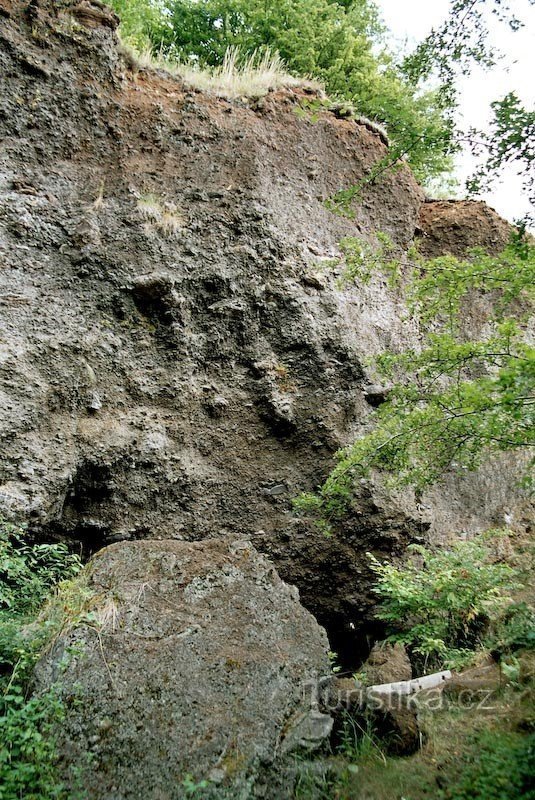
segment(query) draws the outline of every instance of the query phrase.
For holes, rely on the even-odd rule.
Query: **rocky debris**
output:
[[[114,31],[118,26],[120,21],[117,15],[113,13],[107,4],[98,0],[83,0],[75,5],[74,5],[71,12],[80,23],[89,27],[97,27],[102,25],[110,28]]]
[[[368,658],[359,671],[364,677],[365,685],[370,686],[410,680],[412,676],[412,670],[410,661],[403,645],[399,643],[377,642],[373,647]]]
[[[85,788],[93,800],[184,798],[183,781],[187,775],[210,782],[215,797],[249,798],[260,773],[277,768],[277,759],[298,749],[308,752],[315,749],[329,736],[333,721],[311,700],[318,677],[329,674],[327,637],[311,615],[300,605],[297,590],[283,583],[268,560],[258,554],[247,541],[229,537],[195,543],[150,540],[115,544],[99,552],[85,569],[86,587],[92,595],[90,621],[76,621],[61,634],[37,667],[37,690],[57,684],[68,709],[57,735],[62,767],[68,780],[74,766],[81,769]],[[279,797],[291,797],[291,787],[285,786]],[[211,788],[202,797],[212,797]]]
[[[375,691],[378,687],[369,688],[351,678],[338,678],[325,687],[325,706],[329,708],[334,718],[334,739],[335,743],[346,735],[348,727],[355,732],[365,735],[366,730],[371,726],[381,739],[381,746],[385,751],[394,755],[408,755],[414,752],[420,747],[423,740],[423,732],[420,726],[418,697],[398,692],[380,694]]]
[[[388,396],[392,387],[388,387],[377,384],[371,384],[364,387],[363,391],[366,402],[371,406],[375,408],[378,407],[388,400]]]
[[[368,711],[368,718],[371,722],[385,749],[389,754],[398,756],[409,755],[417,751],[423,743],[423,733],[420,728],[416,706],[408,697],[400,695],[383,700],[381,705]]]

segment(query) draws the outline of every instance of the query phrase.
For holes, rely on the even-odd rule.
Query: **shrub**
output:
[[[441,794],[441,800],[534,800],[535,796],[532,780],[535,773],[535,735],[522,738],[512,733],[504,733],[491,730],[479,734],[467,764],[463,765],[459,780]]]
[[[54,729],[63,715],[63,705],[54,687],[42,694],[30,696],[29,686],[32,669],[53,632],[57,629],[58,619],[35,618],[41,607],[61,580],[74,577],[80,568],[80,561],[62,544],[29,544],[22,528],[0,521],[0,736],[3,746],[0,750],[0,800],[50,800],[60,798],[66,800],[67,794],[57,775]]]
[[[490,620],[498,618],[509,601],[507,593],[516,587],[516,572],[510,565],[491,562],[491,551],[484,538],[458,542],[443,550],[433,550],[417,545],[409,546],[411,557],[402,567],[379,562],[373,555],[369,555],[372,569],[378,578],[374,588],[380,602],[376,613],[378,618],[387,622],[390,630],[390,640],[404,643],[427,664],[438,667],[445,665],[460,666],[470,660],[474,648],[479,645]]]

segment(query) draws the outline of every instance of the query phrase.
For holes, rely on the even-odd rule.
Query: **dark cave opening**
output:
[[[317,620],[327,632],[331,651],[333,655],[333,664],[337,669],[337,675],[350,677],[357,671],[367,659],[374,644],[385,638],[385,629],[383,624],[378,621],[368,620],[356,623],[341,615],[324,616],[321,612],[314,613]]]
[[[112,496],[114,488],[111,467],[92,461],[84,461],[77,469],[66,490],[61,515],[42,526],[34,526],[31,531],[38,541],[64,542],[86,562],[94,553],[110,543],[111,528],[109,523],[101,517],[101,504]]]

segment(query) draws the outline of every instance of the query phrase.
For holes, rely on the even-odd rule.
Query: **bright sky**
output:
[[[492,44],[500,49],[504,57],[498,65],[490,70],[475,69],[469,77],[460,77],[461,100],[460,111],[462,127],[474,126],[484,129],[490,116],[490,101],[500,99],[509,92],[514,90],[529,108],[535,103],[535,7],[527,0],[510,0],[511,9],[525,24],[524,28],[514,34],[505,24],[494,23],[492,29]],[[407,44],[409,48],[425,37],[432,27],[437,27],[447,15],[450,5],[449,0],[376,0],[385,21],[399,45]],[[530,205],[522,190],[521,182],[514,169],[510,167],[504,179],[490,194],[481,197],[508,219],[521,217],[530,209]],[[458,158],[457,175],[462,180],[471,173],[473,159],[468,152]]]

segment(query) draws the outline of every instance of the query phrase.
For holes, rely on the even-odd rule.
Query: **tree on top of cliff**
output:
[[[176,60],[196,64],[201,68],[221,65],[229,48],[235,48],[246,58],[267,48],[279,53],[289,71],[294,75],[311,77],[321,80],[332,97],[350,101],[359,113],[386,125],[390,140],[399,152],[405,153],[417,178],[423,180],[439,176],[450,170],[453,146],[451,121],[444,111],[442,94],[435,91],[423,91],[406,77],[385,44],[383,30],[374,0],[259,0],[132,0],[110,0],[122,19],[122,33],[139,47],[142,36],[155,52],[163,51]]]
[[[433,76],[438,82],[442,108],[451,116],[456,106],[458,73],[469,75],[475,63],[488,69],[497,63],[498,54],[489,42],[489,21],[495,18],[515,32],[525,25],[514,13],[508,0],[451,0],[450,11],[442,25],[433,30],[403,62],[402,71],[415,88]],[[475,155],[483,157],[473,176],[468,179],[467,188],[470,194],[479,194],[493,182],[505,166],[513,165],[522,177],[531,202],[535,205],[535,110],[526,110],[516,92],[509,92],[504,98],[497,98],[491,104],[492,117],[488,130],[456,131],[455,137],[462,146],[468,146]],[[531,5],[535,5],[535,0],[528,0]]]

